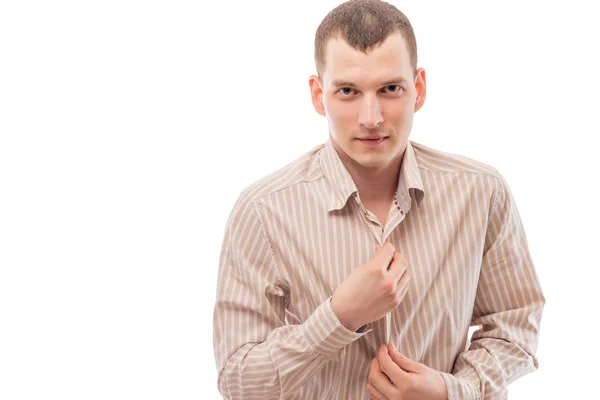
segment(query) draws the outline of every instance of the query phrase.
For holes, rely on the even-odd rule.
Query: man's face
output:
[[[400,33],[396,32],[388,37],[381,45],[366,54],[351,47],[342,39],[331,39],[326,46],[326,64],[320,80],[314,74],[310,79],[311,92],[314,106],[319,113],[327,117],[333,144],[344,161],[354,163],[356,167],[362,167],[376,170],[385,167],[402,156],[412,127],[413,115],[422,105],[425,98],[425,72],[419,68],[415,79],[408,50],[404,40]],[[362,139],[382,137],[381,141],[371,141]]]

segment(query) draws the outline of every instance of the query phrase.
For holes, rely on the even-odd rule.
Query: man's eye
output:
[[[398,92],[403,89],[401,86],[397,85],[388,85],[384,88],[390,93],[393,93]]]
[[[401,86],[397,85],[388,85],[384,87],[383,91],[389,93],[399,93],[405,89]],[[338,90],[338,92],[342,94],[344,96],[349,96],[353,94],[354,93],[354,89],[347,87]]]

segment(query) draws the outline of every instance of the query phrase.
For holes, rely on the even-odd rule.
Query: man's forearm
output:
[[[336,353],[369,331],[358,333],[350,331],[340,323],[331,307],[330,299],[326,299],[303,324],[282,326],[272,330],[266,340],[260,343],[245,343],[228,358],[219,372],[218,384],[221,394],[227,399],[262,398],[284,397],[296,391],[317,373]],[[217,358],[226,356],[218,353]]]
[[[521,334],[515,327],[511,334],[501,335],[504,337],[493,337],[499,330],[493,329],[485,331],[481,329],[474,332],[469,350],[462,353],[457,357],[451,374],[441,373],[447,385],[449,400],[462,399],[480,399],[487,398],[502,399],[507,398],[508,384],[516,379],[536,370],[539,362],[533,353],[537,343],[519,343],[516,337],[524,337],[525,333]],[[541,313],[541,307],[532,313],[532,320],[539,319],[533,315]]]

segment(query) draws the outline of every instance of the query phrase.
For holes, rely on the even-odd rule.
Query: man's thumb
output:
[[[389,354],[391,358],[399,367],[405,371],[410,372],[419,372],[420,370],[421,364],[410,359],[405,356],[395,349],[394,345],[390,341],[390,348]]]

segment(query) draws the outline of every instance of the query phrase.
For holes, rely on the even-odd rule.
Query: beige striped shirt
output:
[[[439,371],[447,386],[449,399],[507,399],[507,384],[538,368],[536,352],[540,321],[545,300],[528,249],[526,237],[516,205],[505,179],[495,168],[463,156],[446,153],[409,141],[402,160],[398,184],[398,200],[401,211],[392,204],[384,227],[362,203],[356,187],[329,139],[289,164],[242,191],[227,221],[220,260],[213,330],[219,392],[227,399],[369,399],[366,386],[371,363],[380,345],[387,342],[385,317],[353,332],[341,325],[329,302],[337,286],[356,268],[373,257],[375,244],[389,241],[409,262],[412,274],[407,294],[400,305],[389,314],[391,325],[390,339],[406,357]],[[468,344],[469,326],[478,326]]]

